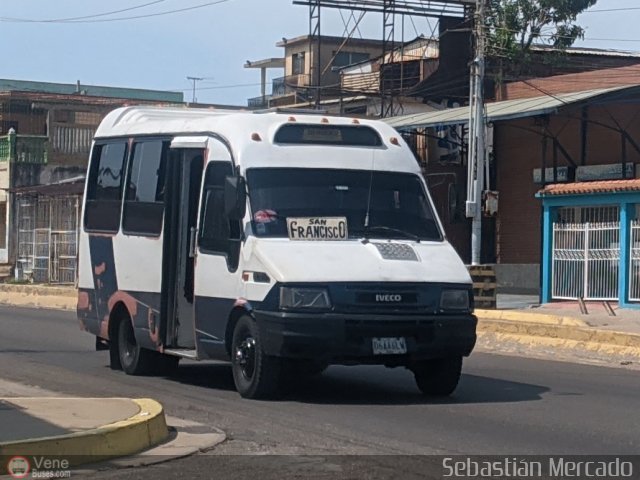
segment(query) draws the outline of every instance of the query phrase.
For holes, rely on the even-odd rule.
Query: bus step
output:
[[[177,356],[195,360],[198,358],[197,355],[197,351],[194,349],[165,349],[164,352],[165,354]]]

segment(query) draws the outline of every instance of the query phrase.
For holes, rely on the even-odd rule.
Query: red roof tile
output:
[[[555,195],[566,195],[608,193],[615,192],[621,192],[640,191],[640,178],[635,179],[613,180],[568,183],[562,184],[553,184],[545,186],[539,193],[544,196]]]

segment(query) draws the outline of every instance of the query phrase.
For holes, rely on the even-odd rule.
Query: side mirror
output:
[[[225,178],[224,191],[224,203],[225,213],[230,220],[240,220],[244,218],[246,211],[246,183],[244,178],[240,176],[228,176]]]

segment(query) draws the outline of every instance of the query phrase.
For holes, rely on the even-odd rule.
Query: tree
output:
[[[598,0],[488,0],[489,5],[486,20],[488,43],[488,56],[499,61],[493,62],[498,66],[499,78],[506,70],[520,73],[530,60],[531,47],[535,44],[544,44],[561,51],[571,46],[576,40],[584,37],[584,29],[575,23],[578,14],[595,5]]]

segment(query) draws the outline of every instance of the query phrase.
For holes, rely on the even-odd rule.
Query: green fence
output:
[[[10,134],[5,136],[0,136],[0,162],[30,163],[33,164],[47,164],[49,153],[49,144],[48,137],[44,136]]]

